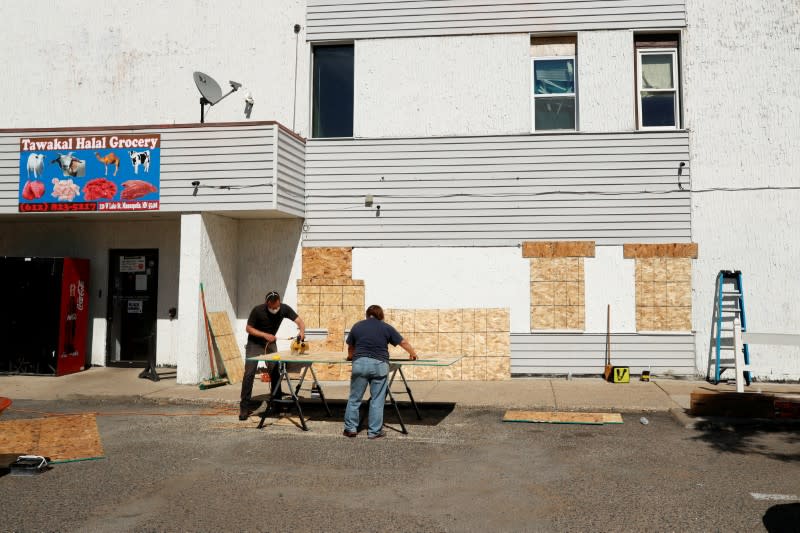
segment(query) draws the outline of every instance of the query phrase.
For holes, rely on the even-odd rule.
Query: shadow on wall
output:
[[[271,290],[278,290],[283,297],[287,294],[289,287],[292,270],[301,239],[303,221],[299,219],[284,220],[280,219],[269,219],[265,220],[240,220],[238,228],[238,238],[239,246],[237,312],[237,318],[246,319],[254,306],[263,303],[264,295]]]
[[[205,272],[200,275],[205,284],[206,298],[206,304],[210,306],[209,311],[226,309],[224,298],[228,298],[235,310],[237,306],[238,284],[238,269],[237,258],[239,249],[238,228],[239,221],[222,216],[203,214],[203,223],[214,259],[214,267],[219,269],[219,276],[207,276]],[[220,276],[224,285],[224,293],[217,290],[210,285],[217,283]],[[208,258],[203,258],[202,262],[205,267],[209,266]],[[223,297],[223,302],[217,301],[219,296]]]

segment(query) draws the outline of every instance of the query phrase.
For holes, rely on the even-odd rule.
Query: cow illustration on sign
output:
[[[150,150],[140,151],[136,151],[130,150],[129,154],[134,171],[135,174],[139,174],[138,173],[139,166],[142,166],[145,173],[149,173],[150,161]]]

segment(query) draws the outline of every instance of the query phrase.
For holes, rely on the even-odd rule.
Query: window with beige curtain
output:
[[[679,34],[650,34],[646,35],[637,35],[634,42],[636,51],[637,127],[641,129],[675,129],[680,127],[680,97],[678,63],[679,53]]]
[[[576,54],[577,40],[575,36],[531,37],[532,73],[532,118],[534,131],[576,130]]]

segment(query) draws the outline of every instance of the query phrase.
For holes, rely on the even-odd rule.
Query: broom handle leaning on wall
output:
[[[609,365],[611,361],[610,354],[610,304],[608,304],[607,309],[607,333],[606,356],[606,365]]]
[[[204,295],[204,290],[202,282],[200,284],[200,293],[204,316],[204,320],[205,330],[208,345],[209,357],[211,376],[212,379],[216,377],[215,365],[213,361],[214,357],[212,341],[208,323],[208,318],[205,300]]]

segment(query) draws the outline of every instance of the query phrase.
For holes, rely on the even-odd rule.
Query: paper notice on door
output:
[[[120,272],[144,272],[146,267],[145,262],[145,256],[120,256]]]
[[[143,275],[137,274],[135,277],[135,291],[147,291],[147,275]]]
[[[142,314],[143,310],[143,301],[139,300],[129,300],[127,303],[127,312],[130,314]]]

